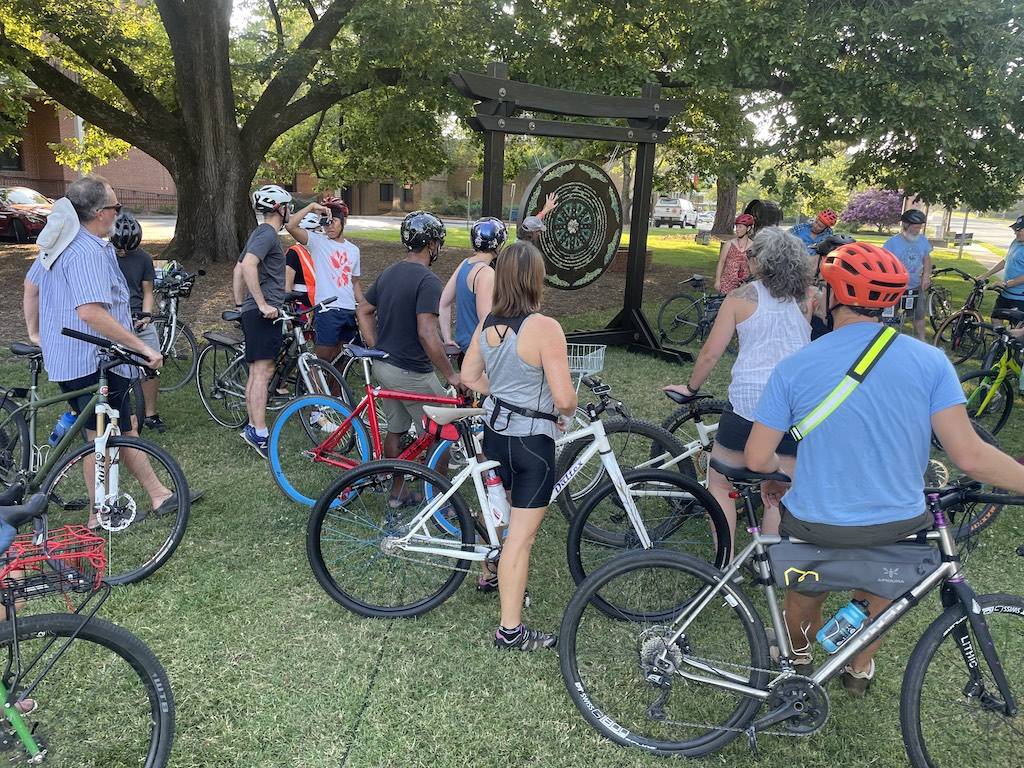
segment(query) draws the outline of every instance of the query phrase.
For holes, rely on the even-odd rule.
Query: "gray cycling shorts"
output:
[[[834,547],[868,547],[895,543],[932,526],[932,515],[927,510],[915,517],[892,522],[865,526],[843,526],[811,522],[798,519],[782,506],[781,513],[780,534],[821,546]]]

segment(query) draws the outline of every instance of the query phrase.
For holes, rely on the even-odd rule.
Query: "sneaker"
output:
[[[869,689],[875,672],[875,665],[872,658],[868,672],[855,671],[850,665],[845,666],[840,678],[844,688],[853,698],[863,698]]]
[[[167,431],[167,425],[162,420],[158,414],[154,414],[153,416],[145,418],[143,423],[145,428],[154,430],[161,434]]]
[[[553,647],[557,644],[557,636],[528,628],[521,623],[517,630],[510,634],[503,632],[501,628],[496,631],[494,644],[497,649],[504,650],[514,650],[530,652]]]
[[[248,424],[243,431],[239,433],[243,440],[255,450],[264,459],[269,460],[269,450],[268,446],[269,440],[269,436],[262,436],[257,435],[255,428]]]
[[[813,657],[806,653],[795,652],[792,662],[794,673],[805,677],[810,677],[814,672],[815,668],[813,662]],[[770,657],[775,664],[778,664],[780,659],[780,652],[775,631],[773,627],[765,627],[765,633],[768,641]],[[805,647],[802,651],[807,651]]]

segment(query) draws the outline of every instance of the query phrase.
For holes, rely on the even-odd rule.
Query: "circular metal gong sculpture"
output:
[[[520,218],[531,215],[542,208],[548,194],[557,193],[557,206],[545,218],[546,231],[541,233],[539,244],[545,263],[547,284],[562,290],[580,289],[596,281],[611,264],[619,245],[623,224],[622,206],[617,189],[608,174],[599,166],[586,160],[573,159],[559,161],[542,170],[529,185],[520,205]]]

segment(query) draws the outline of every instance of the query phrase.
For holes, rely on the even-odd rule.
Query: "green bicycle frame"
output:
[[[979,390],[975,390],[968,399],[967,404],[977,416],[983,414],[995,395],[1000,389],[1002,384],[1009,375],[1014,374],[1020,381],[1021,373],[1021,366],[1011,353],[1009,346],[1000,358],[996,368],[997,372],[995,378],[991,382],[987,392],[981,403],[974,410],[975,400]]]
[[[9,692],[0,680],[0,700],[4,700],[4,716],[13,728],[19,739],[26,750],[30,758],[35,758],[44,751],[35,740],[29,727],[20,712],[10,703],[6,703]]]

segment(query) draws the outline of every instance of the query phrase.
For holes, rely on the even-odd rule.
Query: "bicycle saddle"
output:
[[[684,405],[704,399],[709,399],[713,396],[709,394],[696,394],[691,396],[687,396],[675,391],[663,391],[664,395],[673,401],[679,404]]]
[[[698,274],[693,274],[689,279],[695,283],[699,283],[704,281],[707,279],[705,276]]]
[[[41,348],[37,345],[21,342],[15,342],[10,345],[10,351],[17,356],[38,357],[42,355]]]
[[[381,350],[366,348],[351,343],[346,346],[347,353],[354,358],[387,359],[390,354]]]
[[[32,495],[25,504],[16,506],[6,506],[0,507],[0,519],[16,528],[44,513],[48,502],[48,495],[41,493]]]
[[[715,458],[711,458],[709,465],[733,483],[758,484],[764,481],[771,480],[787,483],[791,483],[791,478],[783,473],[779,472],[763,473],[755,472],[744,467],[737,467],[726,464]]]
[[[467,418],[485,415],[486,411],[480,408],[456,408],[425,405],[423,408],[424,413],[433,421],[443,426]]]
[[[223,312],[221,316],[223,320],[231,322],[236,322],[240,321],[241,312],[237,310],[227,310]]]
[[[1018,309],[1008,308],[1000,308],[993,311],[990,317],[994,320],[1005,320],[1015,324],[1024,322],[1024,311]]]
[[[286,297],[286,301],[295,301],[308,302],[309,298],[306,292],[293,291],[288,293]]]

